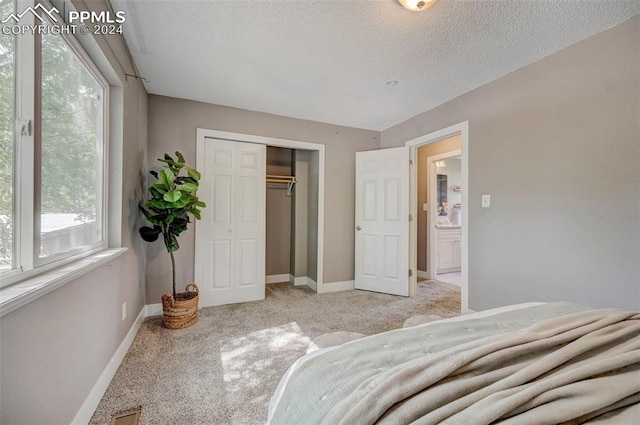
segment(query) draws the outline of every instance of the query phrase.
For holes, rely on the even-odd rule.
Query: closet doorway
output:
[[[259,300],[265,298],[265,284],[287,281],[295,285],[306,285],[315,291],[322,290],[324,207],[324,145],[257,136],[198,129],[196,159],[197,168],[202,174],[198,195],[207,205],[200,222],[196,222],[195,266],[194,275],[200,287],[200,307]]]
[[[266,147],[266,284],[288,282],[296,286],[308,286],[317,292],[316,250],[317,240],[317,207],[314,201],[317,197],[317,169],[314,158],[318,154],[313,151],[271,146]]]

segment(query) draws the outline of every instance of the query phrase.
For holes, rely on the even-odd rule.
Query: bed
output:
[[[268,418],[268,425],[300,424],[347,425],[372,424],[536,424],[640,424],[640,313],[616,309],[596,310],[570,303],[528,303],[423,324],[370,336],[313,352],[299,359],[283,377],[271,400]]]

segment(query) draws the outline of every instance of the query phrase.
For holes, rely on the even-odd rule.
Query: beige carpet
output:
[[[432,281],[420,282],[417,296],[412,298],[399,297],[362,291],[349,291],[317,295],[306,287],[293,287],[288,284],[267,284],[267,295],[264,301],[207,308],[200,311],[198,324],[188,329],[173,331],[161,327],[161,318],[150,318],[144,322],[123,362],[109,386],[90,423],[107,425],[113,413],[142,405],[140,424],[176,425],[263,424],[266,419],[269,400],[281,377],[292,363],[304,353],[311,339],[325,333],[341,330],[357,332],[367,335],[401,327],[405,319],[416,314],[434,314],[446,317],[458,315],[460,310],[460,289],[453,285]]]

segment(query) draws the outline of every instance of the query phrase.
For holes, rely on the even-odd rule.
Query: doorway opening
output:
[[[412,217],[418,218],[410,221],[410,259],[411,269],[419,271],[411,276],[410,295],[416,294],[418,277],[436,279],[437,273],[437,257],[435,257],[437,240],[436,224],[441,220],[440,225],[451,224],[451,218],[456,221],[457,217],[442,216],[438,216],[437,166],[434,162],[454,156],[459,156],[460,174],[460,202],[454,202],[460,206],[460,224],[459,235],[452,235],[450,243],[444,247],[453,260],[454,250],[459,248],[460,271],[459,284],[461,291],[461,313],[469,312],[468,298],[469,294],[468,245],[468,214],[462,214],[462,211],[468,211],[468,147],[469,143],[468,122],[466,121],[408,141],[405,145],[410,148],[411,169],[410,176],[410,209]],[[421,169],[424,174],[435,176],[435,183],[427,186],[426,202],[419,202],[419,173]],[[435,151],[420,161],[419,149],[440,141],[446,142],[448,138],[448,143],[460,143],[456,149],[455,144],[443,147],[441,152]],[[420,251],[420,260],[418,260],[419,245],[418,222],[421,218],[424,224],[420,227],[423,233],[420,237],[424,247]],[[451,185],[451,193],[447,182],[447,195],[454,192],[455,185]],[[446,211],[441,204],[440,213]],[[447,202],[448,213],[452,210]],[[441,186],[444,191],[444,183]]]
[[[271,146],[267,146],[266,157],[266,284],[287,282],[297,286],[307,286],[317,292],[317,195],[318,187],[317,171],[318,151]]]
[[[427,203],[422,204],[423,213],[426,217],[426,229],[422,229],[427,239],[421,241],[420,220],[418,232],[418,250],[422,247],[426,248],[426,274],[429,279],[452,284],[461,287],[462,275],[461,271],[462,261],[462,193],[465,189],[462,183],[461,148],[441,154],[426,157],[427,172],[426,181],[419,180],[418,185],[420,195],[420,186],[426,184],[428,194]],[[434,147],[441,147],[447,143],[460,145],[460,135],[420,147],[419,156],[421,151]]]

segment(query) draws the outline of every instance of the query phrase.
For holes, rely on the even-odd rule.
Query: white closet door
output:
[[[202,175],[198,196],[207,204],[202,215],[202,220],[196,223],[195,279],[200,289],[200,307],[265,299],[265,222],[266,208],[265,199],[266,145],[237,142],[218,139],[205,139],[204,149],[198,152],[197,166]]]
[[[356,199],[355,203],[356,215],[355,244],[355,288],[404,296],[409,296],[409,151],[406,147],[356,152]]]

